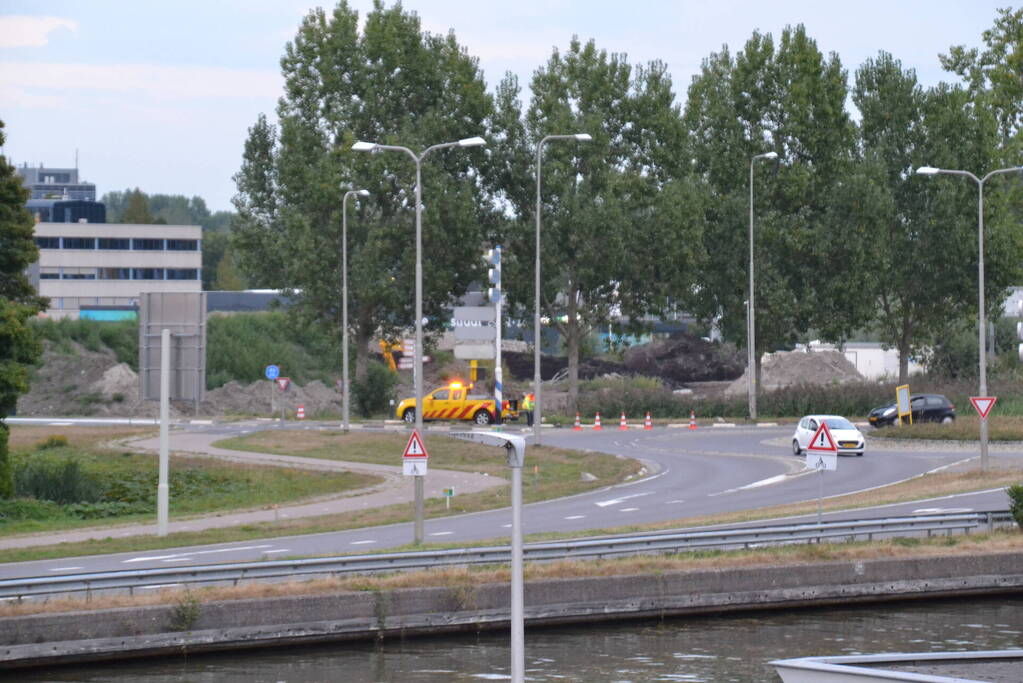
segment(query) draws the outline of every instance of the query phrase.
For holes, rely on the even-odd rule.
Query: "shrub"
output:
[[[60,506],[50,501],[42,501],[26,498],[15,498],[7,500],[0,500],[0,522],[28,520],[42,521],[59,518],[63,515]]]
[[[15,488],[18,495],[34,497],[39,500],[53,501],[59,504],[86,502],[94,502],[100,498],[102,488],[99,479],[86,471],[78,460],[70,457],[58,460],[41,456],[36,456],[28,459],[15,470]]]
[[[8,438],[9,432],[6,424],[0,423],[0,500],[12,498],[15,490],[13,468],[8,447]]]
[[[1017,484],[1008,487],[1006,490],[1010,501],[1010,511],[1018,526],[1023,530],[1023,485]]]
[[[388,411],[389,403],[394,396],[394,391],[397,379],[394,373],[380,363],[370,362],[367,367],[366,378],[364,382],[352,381],[352,391],[356,409],[361,416],[368,418],[374,414]]]
[[[38,442],[35,446],[37,451],[49,450],[50,449],[67,447],[69,444],[67,437],[62,435],[50,435],[45,440]]]

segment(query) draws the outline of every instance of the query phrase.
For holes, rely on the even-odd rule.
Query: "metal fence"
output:
[[[524,561],[549,561],[578,558],[590,559],[642,554],[672,554],[709,548],[730,549],[762,547],[787,544],[853,541],[889,537],[965,533],[976,529],[991,530],[997,526],[1014,523],[1009,511],[982,512],[912,516],[804,524],[761,526],[687,532],[605,537],[527,544],[524,548]],[[134,589],[183,584],[224,582],[237,585],[241,581],[347,574],[430,569],[438,567],[510,563],[510,546],[489,546],[431,551],[418,551],[291,560],[264,561],[88,573],[0,580],[0,599],[18,599],[64,593]]]

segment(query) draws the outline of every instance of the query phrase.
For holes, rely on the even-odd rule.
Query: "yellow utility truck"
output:
[[[459,382],[451,382],[424,395],[423,420],[468,420],[480,425],[488,425],[496,422],[496,400],[485,395],[472,393],[473,385]],[[396,417],[408,423],[415,423],[416,398],[402,399],[396,409]],[[502,421],[518,419],[518,400],[503,400]]]

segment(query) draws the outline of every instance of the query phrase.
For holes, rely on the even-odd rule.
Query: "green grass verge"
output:
[[[911,425],[895,426],[876,429],[869,428],[865,431],[871,438],[884,439],[948,440],[953,441],[979,441],[979,418],[974,414],[963,414],[962,411],[956,411],[960,413],[955,422],[951,424],[927,423],[918,423]],[[994,414],[988,417],[988,430],[989,440],[1008,442],[1023,441],[1023,417]],[[972,413],[972,406],[966,406]],[[1000,407],[1000,402],[996,407]]]

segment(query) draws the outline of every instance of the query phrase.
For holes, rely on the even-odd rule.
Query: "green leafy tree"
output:
[[[515,78],[508,76],[498,89],[494,128],[501,131],[502,147],[492,156],[488,176],[496,194],[515,208],[516,223],[495,227],[508,255],[502,274],[510,301],[532,313],[535,270],[535,146],[548,134],[588,133],[594,138],[590,142],[554,141],[544,146],[542,174],[542,313],[563,337],[568,356],[570,411],[577,405],[579,358],[592,331],[622,316],[637,326],[643,315],[664,309],[672,293],[692,283],[692,265],[701,227],[700,192],[679,173],[684,163],[676,152],[684,133],[666,65],[657,61],[632,69],[624,56],[599,50],[593,41],[584,44],[574,37],[564,55],[556,49],[545,66],[535,72],[531,85],[533,100],[523,118]]]
[[[287,289],[295,294],[294,314],[338,329],[340,321],[341,194],[349,188],[367,189],[371,194],[348,206],[349,316],[356,352],[356,379],[365,382],[369,343],[375,335],[389,336],[414,324],[414,164],[406,155],[394,152],[369,155],[351,151],[351,144],[358,139],[405,146],[418,153],[429,146],[482,134],[493,106],[477,63],[458,43],[452,32],[442,37],[423,32],[418,17],[398,5],[388,8],[378,1],[367,16],[363,33],[358,32],[358,14],[344,1],[329,15],[319,8],[305,17],[281,61],[285,90],[278,103],[279,128],[260,116],[247,138],[234,201],[238,214],[233,237],[239,267],[254,285]],[[454,149],[434,152],[423,164],[424,311],[433,330],[441,327],[443,308],[481,274],[482,225],[494,219],[479,179],[480,151]]]
[[[26,206],[29,195],[15,169],[4,157],[0,156],[0,498],[12,496],[13,484],[8,449],[8,428],[3,419],[14,411],[19,395],[27,391],[29,369],[36,361],[41,353],[41,345],[26,321],[46,308],[48,301],[38,295],[25,274],[29,265],[38,259],[38,251],[34,242],[34,221]],[[4,123],[0,120],[0,149],[5,141]]]
[[[693,170],[710,188],[699,282],[686,306],[704,320],[716,320],[727,338],[746,338],[746,305],[748,297],[750,164],[753,156],[774,150],[780,156],[776,165],[759,161],[753,166],[755,190],[755,288],[757,376],[761,353],[803,340],[812,329],[824,338],[841,341],[872,316],[872,302],[848,294],[868,285],[871,276],[868,240],[873,203],[862,200],[862,192],[871,188],[870,178],[856,169],[854,126],[845,110],[846,74],[837,55],[824,56],[802,26],[785,28],[777,44],[770,34],[755,33],[734,58],[726,48],[708,57],[690,86],[684,118]]]
[[[154,217],[150,210],[149,200],[148,196],[136,188],[127,195],[124,211],[121,217],[121,222],[129,224],[150,224],[154,223]]]

